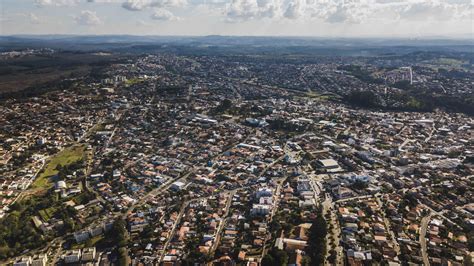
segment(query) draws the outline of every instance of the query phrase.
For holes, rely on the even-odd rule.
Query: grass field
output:
[[[47,188],[52,185],[50,178],[58,173],[56,169],[58,165],[65,166],[80,160],[85,157],[85,145],[76,145],[64,149],[52,157],[46,165],[43,172],[37,177],[32,186],[32,188],[37,189],[43,189]]]
[[[428,60],[423,63],[425,63],[429,66],[434,69],[442,68],[449,69],[462,69],[462,65],[468,63],[468,62],[456,59],[450,58],[436,58],[438,59]]]
[[[71,249],[81,249],[87,247],[95,247],[97,243],[103,239],[105,237],[102,235],[98,235],[82,243],[74,243],[71,247]]]
[[[133,85],[139,83],[143,81],[143,79],[137,78],[133,78],[131,79],[130,79],[126,81],[126,85]]]
[[[40,215],[43,221],[47,221],[53,216],[56,211],[56,208],[52,207],[45,209],[39,211],[39,215]]]
[[[296,99],[309,98],[313,99],[315,101],[326,101],[330,100],[333,96],[332,95],[322,94],[312,91],[307,91],[309,92],[305,92],[304,96],[299,96],[301,95],[295,96],[294,96]]]

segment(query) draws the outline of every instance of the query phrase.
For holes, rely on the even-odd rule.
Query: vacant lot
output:
[[[78,161],[85,158],[85,145],[76,145],[66,148],[55,155],[54,155],[46,165],[43,172],[37,177],[32,186],[35,189],[45,189],[49,188],[52,184],[51,176],[52,177],[58,174],[58,170],[56,170],[58,165],[65,166]]]

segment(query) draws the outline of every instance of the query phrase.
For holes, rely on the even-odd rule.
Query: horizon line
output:
[[[24,33],[26,34],[0,34],[0,37],[34,37],[49,36],[53,37],[56,36],[85,37],[83,36],[98,37],[127,36],[132,37],[168,37],[191,38],[219,37],[226,38],[304,38],[309,39],[313,38],[328,39],[389,39],[412,40],[469,40],[474,42],[474,39],[471,33],[453,35],[453,36],[440,35],[438,36],[434,35],[416,36],[370,36],[372,35],[364,36],[339,36],[317,35],[231,35],[212,34],[204,35],[180,35],[140,34],[130,34],[126,33],[122,34],[68,34],[56,33],[34,34]]]

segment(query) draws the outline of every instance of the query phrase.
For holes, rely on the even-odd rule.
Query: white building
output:
[[[260,204],[253,204],[253,206],[251,210],[251,214],[254,215],[266,215],[270,213],[270,207],[272,206]]]
[[[82,261],[85,262],[91,261],[95,260],[96,255],[96,251],[95,247],[91,247],[93,248],[84,248],[82,254]]]
[[[35,255],[32,260],[32,266],[46,266],[47,264],[48,259],[46,254],[38,254],[40,255]]]
[[[75,263],[80,261],[81,257],[81,250],[69,250],[71,251],[67,251],[63,258],[65,263]]]
[[[30,266],[32,261],[31,257],[27,256],[29,257],[22,257],[18,259],[18,260],[13,263],[13,266]]]
[[[180,191],[181,190],[185,187],[185,183],[184,183],[180,181],[178,181],[174,182],[171,186],[171,189],[176,191]]]
[[[256,194],[257,199],[260,199],[260,197],[271,197],[273,194],[272,190],[266,187],[262,188],[259,188]]]
[[[273,203],[273,198],[271,197],[260,197],[259,202],[259,204],[266,205],[272,205]]]
[[[88,231],[79,231],[74,233],[74,237],[77,243],[80,243],[89,239],[90,237],[90,235]]]

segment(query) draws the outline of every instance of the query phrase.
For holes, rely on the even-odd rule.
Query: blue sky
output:
[[[0,35],[25,34],[124,34],[147,35],[264,35],[350,37],[415,37],[436,36],[473,38],[473,3],[469,0],[282,0],[0,0]]]

